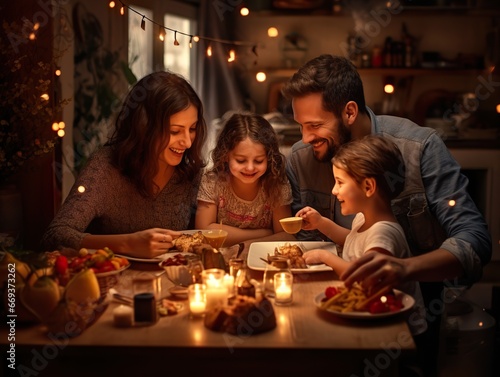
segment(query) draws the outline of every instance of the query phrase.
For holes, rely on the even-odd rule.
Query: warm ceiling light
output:
[[[268,30],[268,36],[273,38],[278,36],[279,32],[278,34],[278,29],[275,27],[270,27]]]
[[[259,82],[263,82],[265,81],[267,77],[265,73],[263,72],[258,72],[256,75],[256,80]]]

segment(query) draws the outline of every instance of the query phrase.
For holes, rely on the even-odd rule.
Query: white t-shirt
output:
[[[363,213],[357,213],[353,221],[351,230],[346,239],[343,249],[343,260],[352,261],[360,257],[367,251],[373,248],[382,248],[386,250],[396,257],[403,258],[411,256],[410,250],[405,237],[402,227],[396,222],[382,221],[375,223],[367,230],[359,232],[360,227],[364,224],[365,220]],[[397,288],[412,296],[415,300],[415,305],[410,316],[408,321],[413,335],[417,335],[423,333],[427,328],[427,324],[425,320],[425,309],[423,299],[418,282],[406,282]]]

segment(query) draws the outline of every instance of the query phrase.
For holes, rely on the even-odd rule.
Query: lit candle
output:
[[[286,300],[290,298],[292,293],[292,291],[290,287],[285,284],[285,282],[282,282],[276,289],[275,293],[276,297],[276,299],[281,300]]]
[[[206,307],[205,285],[201,284],[193,284],[188,287],[188,293],[190,313],[195,316],[201,315],[205,313]]]
[[[234,292],[234,276],[232,276],[228,274],[227,273],[224,277],[224,285],[226,286],[227,290],[228,296],[232,296]]]
[[[131,307],[123,305],[119,305],[118,307],[113,310],[113,313],[114,325],[118,327],[129,327],[133,326],[133,310]]]
[[[206,286],[206,310],[210,310],[218,306],[224,306],[227,302],[228,294],[228,290],[224,282],[224,270],[218,269],[209,269],[202,272],[203,281]]]
[[[293,299],[292,295],[293,293],[292,289],[293,279],[293,275],[287,272],[284,272],[275,274],[274,278],[275,298],[275,304],[280,305],[285,305],[291,303]]]

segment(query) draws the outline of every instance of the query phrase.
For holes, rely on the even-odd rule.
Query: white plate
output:
[[[305,250],[304,251],[321,248],[337,255],[336,245],[330,242],[300,241],[283,241],[279,242],[253,242],[250,246],[247,261],[248,267],[255,270],[265,271],[267,263],[259,258],[267,259],[268,255],[274,255],[275,248],[283,245],[287,243],[292,244],[302,244]],[[297,273],[310,273],[328,271],[332,271],[332,268],[324,264],[320,264],[318,265],[310,265],[308,269],[292,268],[291,271]]]
[[[158,263],[171,256],[181,252],[176,249],[170,249],[170,250],[163,254],[157,256],[153,258],[139,258],[121,254],[116,254],[116,255],[127,259],[130,261],[140,262],[147,263]],[[199,231],[200,230],[184,230],[179,232],[186,234],[193,234]]]
[[[352,312],[341,312],[330,309],[324,309],[321,307],[322,301],[325,297],[325,292],[319,294],[314,298],[314,302],[317,307],[321,310],[326,312],[331,313],[339,317],[353,319],[368,319],[383,318],[395,316],[407,311],[413,307],[415,303],[415,301],[413,297],[401,291],[394,289],[394,294],[395,292],[397,298],[401,298],[403,306],[401,310],[396,312],[390,312],[374,314],[365,311],[365,312],[354,311]],[[328,284],[330,286],[338,286],[343,285],[343,281],[335,281]]]

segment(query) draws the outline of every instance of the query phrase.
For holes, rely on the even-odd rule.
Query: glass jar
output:
[[[202,283],[202,272],[204,268],[201,258],[197,255],[193,254],[188,256],[187,259],[188,262],[187,267],[193,284],[197,283],[200,284]]]
[[[255,286],[252,284],[248,269],[245,264],[242,268],[240,268],[237,274],[236,282],[235,283],[238,296],[239,295],[254,297],[256,296],[256,291]]]
[[[269,256],[268,259],[269,262],[266,266],[263,277],[263,292],[266,297],[275,297],[274,277],[277,273],[286,272],[291,273],[290,264],[289,259],[283,257],[277,256]]]

